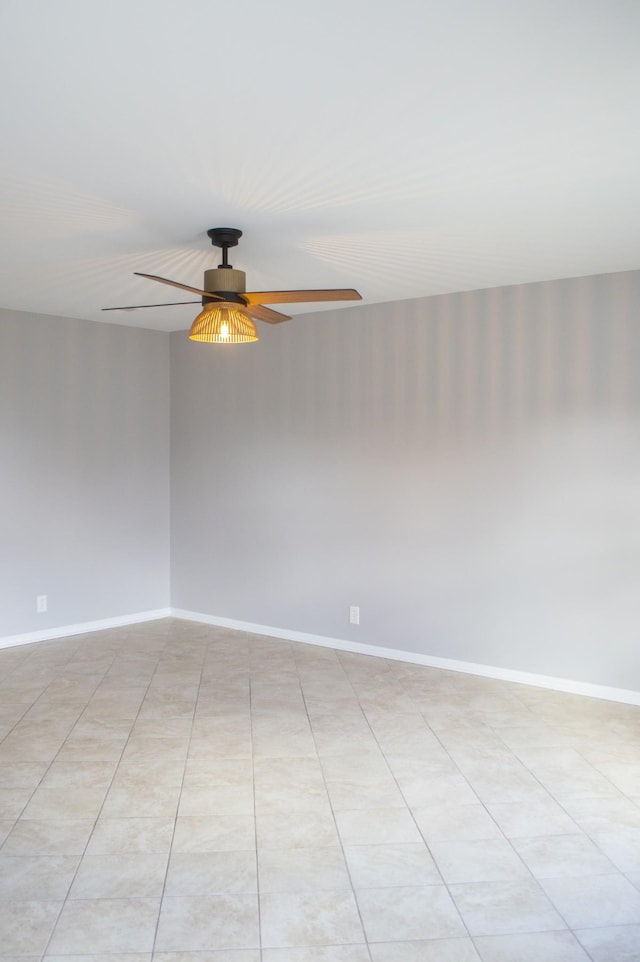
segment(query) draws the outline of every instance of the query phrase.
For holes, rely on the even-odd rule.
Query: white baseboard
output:
[[[0,637],[0,649],[10,647],[60,638],[134,624],[173,616],[172,609],[165,608],[76,624],[63,626],[10,636]]]
[[[0,637],[0,649],[87,633],[170,617],[297,642],[377,657],[470,674],[616,702],[640,706],[640,692],[492,666],[432,656],[414,652],[378,646],[242,621],[174,608],[159,609],[10,636]]]
[[[394,649],[263,625],[173,608],[169,614],[175,618],[223,627],[276,638],[410,663],[497,679],[557,691],[602,699],[615,702],[640,706],[640,692],[550,676],[426,655],[419,653]]]

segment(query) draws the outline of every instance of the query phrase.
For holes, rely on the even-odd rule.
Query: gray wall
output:
[[[169,604],[169,336],[161,333],[71,319],[5,311],[0,312],[0,637],[162,608]],[[35,614],[36,595],[48,594],[48,613]]]
[[[172,335],[172,603],[176,608],[366,643],[625,688],[640,688],[639,625],[640,518],[638,495],[640,476],[640,271],[452,295],[302,316],[279,328],[261,324],[258,344],[223,348],[192,344],[183,332]],[[361,606],[361,626],[348,625],[348,605]]]

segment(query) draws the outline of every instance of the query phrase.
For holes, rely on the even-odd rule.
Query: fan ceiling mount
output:
[[[355,300],[361,300],[361,296],[355,289],[331,289],[246,292],[246,272],[234,268],[228,262],[228,249],[237,246],[243,231],[236,228],[219,227],[209,229],[207,233],[213,246],[222,248],[222,262],[218,267],[205,270],[203,288],[197,288],[155,275],[138,272],[133,272],[138,276],[199,295],[204,310],[194,322],[194,326],[205,312],[211,316],[225,311],[248,316],[247,321],[251,324],[250,318],[274,324],[289,320],[290,316],[268,308],[265,304],[302,303]],[[131,310],[199,303],[199,301],[189,301],[107,308],[102,310]],[[192,329],[191,336],[198,339],[229,341],[233,339],[227,333],[220,337],[196,338]],[[239,337],[235,340],[257,340],[256,334],[252,337]]]

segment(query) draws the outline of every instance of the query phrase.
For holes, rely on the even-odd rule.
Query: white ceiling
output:
[[[55,0],[2,0],[0,7],[0,307],[170,330],[188,328],[197,306],[102,314],[102,306],[183,300],[181,292],[132,276],[133,271],[150,272],[200,287],[204,269],[220,261],[205,234],[211,226],[240,227],[245,234],[230,261],[247,272],[249,289],[356,286],[368,303],[560,277],[640,268],[640,4],[635,0],[321,0]]]

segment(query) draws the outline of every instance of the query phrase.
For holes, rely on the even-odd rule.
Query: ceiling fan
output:
[[[140,272],[133,272],[138,276],[199,295],[203,309],[193,322],[189,336],[194,340],[221,343],[236,343],[258,340],[257,330],[252,318],[273,324],[289,320],[290,316],[268,308],[265,304],[299,303],[329,301],[361,300],[361,296],[355,289],[334,289],[246,292],[246,272],[234,268],[228,262],[228,249],[237,245],[243,231],[235,228],[211,228],[207,233],[213,245],[222,249],[222,262],[218,267],[205,271],[203,289],[197,288],[154,275]],[[105,308],[101,310],[129,310],[200,303],[199,301],[187,301]]]

